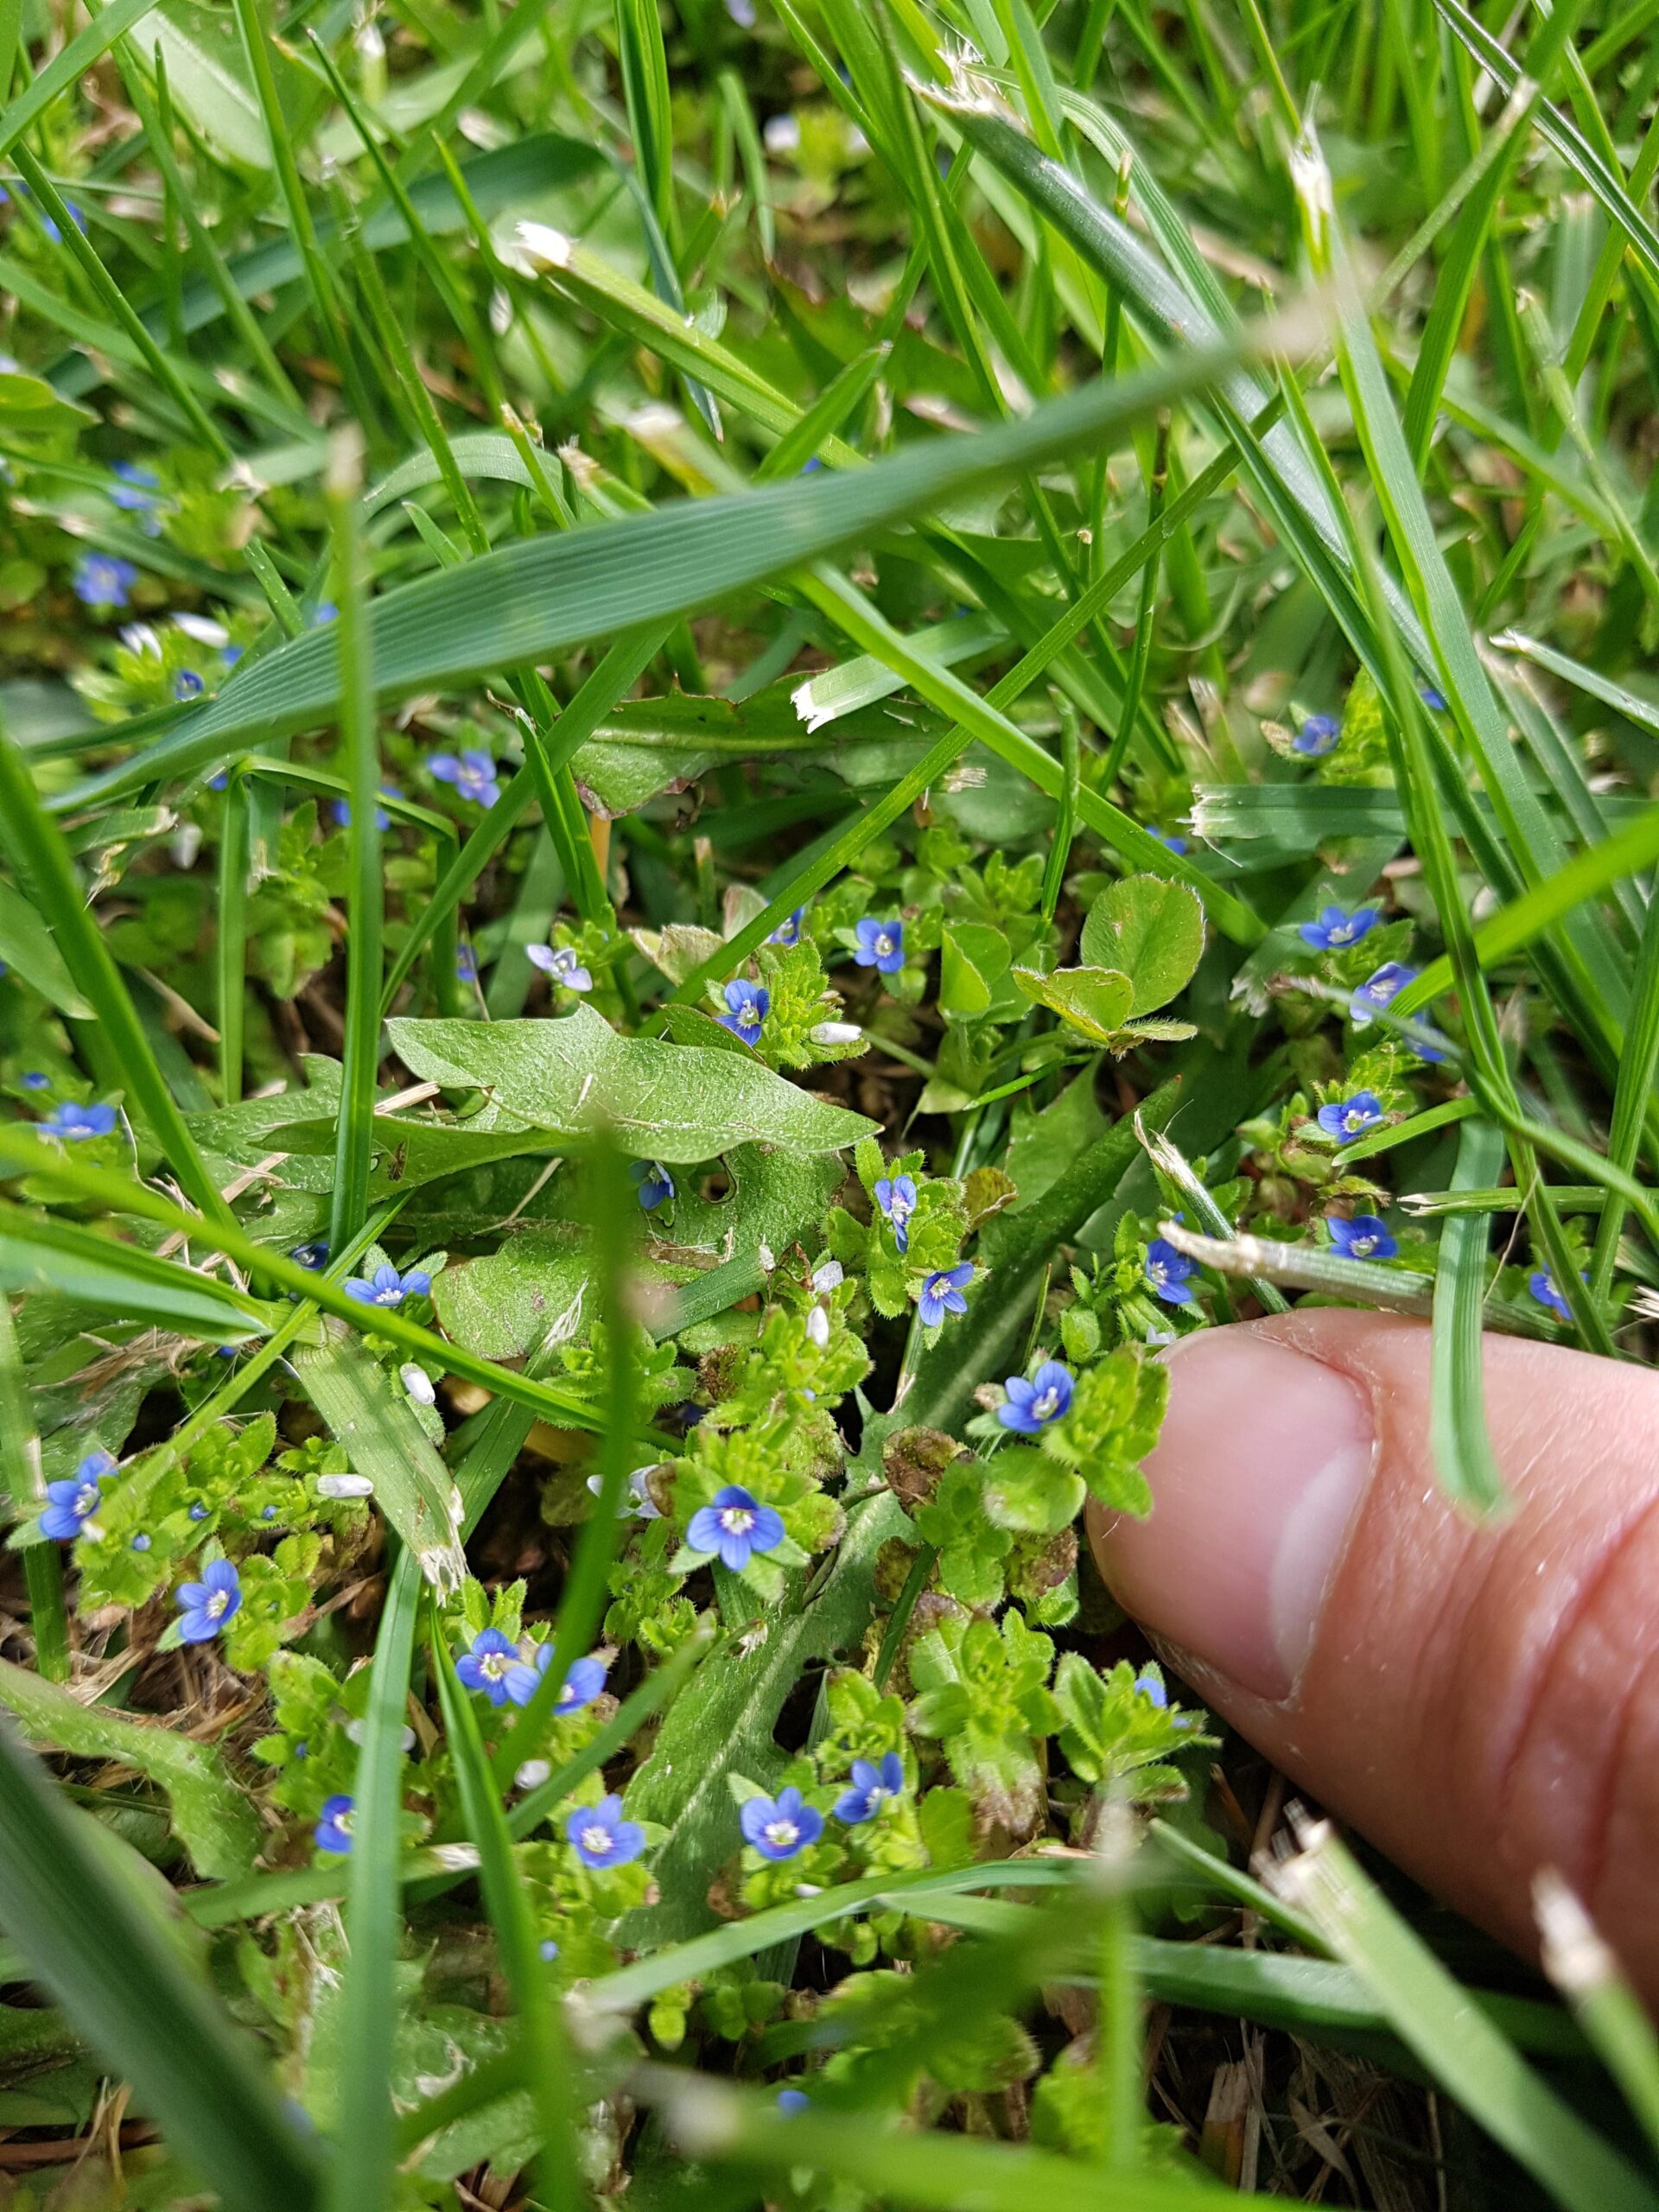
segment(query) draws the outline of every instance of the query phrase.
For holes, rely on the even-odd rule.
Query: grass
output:
[[[1436,1468],[1471,1513],[1505,1509],[1479,1387],[1486,1329],[1649,1361],[1658,1285],[1657,503],[1649,475],[1659,294],[1653,0],[1503,18],[1452,0],[729,0],[340,10],[0,4],[0,1628],[11,1719],[0,1736],[0,2177],[93,2167],[111,2205],[913,2205],[1204,2207],[1249,2192],[1332,2204],[1651,2206],[1659,2061],[1629,1985],[1568,1897],[1543,1901],[1551,1986],[1320,1838],[1264,1886],[1246,1864],[1283,1799],[1247,1746],[1206,1747],[1185,1690],[1154,1718],[1142,1647],[1077,1551],[1079,1499],[1133,1506],[1147,1337],[1332,1299],[1427,1319]],[[971,1471],[1001,1440],[978,1394],[1047,1353],[1118,1379],[1117,1430],[1011,1519]],[[1133,976],[1079,964],[1080,925],[1106,889],[1202,910],[1195,967],[1140,908]],[[741,1843],[740,1807],[798,1788],[823,1832],[781,1860]],[[73,1546],[42,1537],[41,1509],[94,1450],[119,1461]],[[691,1534],[735,1487],[783,1530],[732,1567]],[[1335,1156],[1310,1134],[1317,1107],[1361,1086],[1383,1094],[1383,1123]],[[179,1587],[228,1560],[238,1596],[210,1639],[181,1643]],[[879,1819],[837,1820],[852,1761],[893,1752],[905,1782]],[[1156,1303],[1144,1255],[1160,1233],[1198,1265],[1193,1305]],[[1348,1017],[1379,942],[1414,976],[1363,1028]],[[1398,1257],[1342,1258],[1329,1213],[1385,1213]],[[1369,950],[1311,951],[1325,907],[1379,909]],[[922,1306],[965,1266],[965,1313]],[[316,1838],[348,1799],[349,1856]]]

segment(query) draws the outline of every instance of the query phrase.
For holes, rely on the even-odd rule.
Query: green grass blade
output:
[[[353,1829],[345,1926],[350,1951],[344,1982],[336,2145],[328,2176],[326,2212],[357,2212],[391,2199],[397,2126],[391,2096],[391,2059],[398,2016],[396,1972],[403,1928],[400,1886],[403,1736],[421,1582],[416,1555],[405,1550],[392,1570],[376,1640],[370,1692],[353,1790]]]
[[[318,2202],[318,2153],[284,2115],[276,2088],[240,2029],[219,2006],[207,1983],[187,1969],[145,1883],[137,1883],[93,1821],[66,1805],[40,1762],[20,1745],[9,1724],[0,1724],[0,1925],[72,2023],[132,2086],[137,2102],[225,2203],[252,2212],[305,2212]]]
[[[47,1503],[40,1439],[9,1296],[0,1295],[0,1511],[18,1518],[37,1513]],[[31,1544],[23,1554],[36,1668],[45,1681],[56,1683],[68,1679],[70,1656],[60,1556],[54,1544]]]
[[[1482,1343],[1486,1286],[1489,1222],[1486,1216],[1471,1212],[1454,1214],[1447,1220],[1439,1243],[1433,1293],[1430,1386],[1430,1440],[1437,1475],[1449,1495],[1478,1514],[1496,1514],[1507,1503],[1507,1492],[1491,1449],[1485,1413]],[[1454,1192],[1489,1186],[1505,1157],[1502,1133],[1485,1121],[1471,1119],[1462,1123],[1452,1186]]]

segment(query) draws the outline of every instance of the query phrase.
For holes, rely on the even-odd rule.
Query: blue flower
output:
[[[804,1802],[798,1787],[788,1785],[774,1799],[758,1796],[746,1800],[740,1809],[740,1825],[745,1840],[769,1859],[779,1862],[793,1857],[823,1834],[823,1822],[822,1813]]]
[[[962,1288],[973,1279],[972,1263],[963,1262],[950,1269],[937,1271],[926,1276],[918,1294],[919,1317],[925,1326],[939,1326],[947,1313],[963,1313],[967,1308]]]
[[[20,1076],[20,1084],[23,1089],[33,1091],[43,1090],[50,1088],[50,1077],[44,1072],[38,1071],[28,1071]]]
[[[653,1211],[676,1197],[676,1187],[670,1172],[659,1161],[639,1161],[630,1163],[630,1177],[639,1186],[639,1202],[642,1209],[648,1211]]]
[[[330,1255],[330,1246],[327,1239],[318,1239],[293,1249],[289,1255],[294,1262],[308,1271],[317,1271],[327,1266]]]
[[[425,1294],[430,1289],[431,1277],[428,1271],[416,1268],[403,1274],[391,1264],[384,1262],[377,1268],[372,1279],[349,1278],[343,1284],[344,1293],[358,1301],[391,1309],[400,1306],[408,1296]]]
[[[904,926],[901,919],[885,921],[866,917],[855,924],[856,944],[854,956],[856,964],[889,975],[898,972],[904,965]]]
[[[206,688],[202,677],[194,671],[181,670],[175,677],[172,686],[172,694],[175,700],[181,703],[202,696]]]
[[[644,1832],[639,1825],[624,1820],[621,1796],[613,1793],[603,1798],[596,1807],[577,1808],[567,1818],[566,1835],[584,1866],[596,1870],[626,1864],[639,1857],[645,1847]]]
[[[216,1637],[226,1622],[239,1610],[243,1599],[237,1568],[228,1559],[213,1560],[205,1569],[202,1581],[182,1584],[175,1599],[181,1610],[180,1630],[181,1641],[189,1643],[203,1643]]]
[[[1160,1709],[1166,1709],[1169,1702],[1167,1690],[1158,1676],[1148,1671],[1137,1676],[1133,1686],[1135,1692],[1147,1698],[1150,1702]]]
[[[538,1957],[543,1963],[551,1963],[556,1961],[560,1955],[560,1947],[555,1939],[544,1938],[538,1943]]]
[[[766,988],[742,977],[727,983],[722,993],[728,1012],[715,1017],[717,1022],[749,1046],[755,1045],[770,1007],[770,993]]]
[[[122,461],[113,463],[113,474],[118,480],[108,494],[118,509],[129,512],[149,512],[156,506],[159,480],[155,472],[130,461]]]
[[[1555,1285],[1551,1271],[1548,1268],[1536,1270],[1529,1276],[1529,1289],[1535,1300],[1563,1321],[1570,1321],[1572,1317],[1571,1308],[1564,1294]]]
[[[882,1178],[874,1185],[874,1196],[879,1208],[892,1226],[898,1250],[902,1255],[907,1250],[909,1221],[917,1205],[918,1193],[914,1180],[909,1175],[901,1175],[894,1179]]]
[[[331,816],[338,827],[348,827],[351,820],[351,809],[348,800],[338,798],[332,803]],[[391,817],[384,806],[377,804],[375,811],[375,828],[383,834],[391,828]],[[380,786],[380,798],[402,798],[401,790],[396,785],[386,784]]]
[[[768,936],[765,942],[789,948],[799,943],[805,909],[804,906],[796,908],[782,924]]]
[[[130,602],[130,592],[139,574],[133,563],[118,557],[90,551],[83,556],[75,569],[72,582],[73,592],[90,608],[125,607]]]
[[[1421,683],[1419,686],[1419,694],[1424,704],[1434,712],[1446,711],[1447,702],[1441,691],[1432,683]]]
[[[459,798],[486,808],[494,805],[499,796],[496,765],[490,755],[480,749],[466,749],[459,756],[445,753],[434,756],[427,765],[434,779],[453,785]]]
[[[1416,978],[1419,971],[1398,962],[1387,962],[1381,966],[1353,993],[1349,1007],[1356,1028],[1368,1027],[1376,1011],[1387,1007],[1397,995]]]
[[[1359,1261],[1386,1260],[1397,1255],[1399,1244],[1381,1217],[1367,1214],[1348,1219],[1335,1215],[1325,1217],[1333,1248],[1340,1255]]]
[[[134,1552],[143,1553],[147,1552],[151,1548],[152,1539],[149,1534],[142,1531],[134,1535],[130,1541],[130,1548]]]
[[[500,1630],[486,1629],[476,1637],[469,1651],[456,1661],[456,1675],[467,1688],[485,1694],[493,1707],[505,1704],[510,1694],[506,1676],[518,1663],[517,1649]]]
[[[1292,741],[1292,749],[1300,755],[1311,758],[1325,757],[1334,750],[1340,736],[1340,724],[1337,719],[1327,715],[1317,714],[1305,719]]]
[[[848,1825],[858,1825],[875,1818],[885,1802],[902,1794],[905,1781],[903,1764],[899,1753],[889,1751],[878,1764],[867,1759],[855,1759],[852,1765],[851,1785],[842,1793],[833,1808],[836,1819]]]
[[[1377,1094],[1368,1089],[1355,1093],[1350,1097],[1319,1107],[1317,1116],[1319,1128],[1338,1143],[1347,1143],[1382,1124],[1386,1117]]]
[[[1187,840],[1177,834],[1166,832],[1153,829],[1150,833],[1157,842],[1171,853],[1179,856],[1185,854],[1189,849]]]
[[[1075,1380],[1065,1364],[1052,1360],[1044,1362],[1033,1380],[1014,1376],[1005,1380],[1007,1401],[998,1408],[997,1417],[1001,1426],[1023,1434],[1034,1435],[1065,1414],[1071,1403]]]
[[[769,1553],[785,1541],[784,1522],[775,1510],[760,1503],[747,1489],[736,1485],[728,1485],[719,1491],[713,1502],[693,1513],[688,1527],[687,1541],[693,1550],[717,1554],[728,1570],[741,1571],[753,1553]]]
[[[354,1799],[348,1794],[335,1794],[323,1802],[321,1817],[315,1829],[315,1841],[319,1849],[345,1855],[352,1853],[353,1840]]]
[[[457,950],[455,971],[457,980],[463,983],[476,983],[478,977],[478,969],[475,952],[470,945],[462,944]]]
[[[550,976],[558,984],[578,994],[592,990],[593,980],[590,970],[580,963],[574,949],[568,947],[555,948],[540,944],[531,944],[525,947],[526,957],[533,965]]]
[[[334,622],[338,618],[338,607],[334,601],[324,601],[318,603],[308,616],[308,626],[315,628],[327,626]]]
[[[64,1102],[44,1117],[39,1125],[41,1130],[65,1141],[77,1141],[105,1136],[115,1129],[117,1120],[116,1109],[104,1103],[86,1107],[73,1102]]]
[[[603,1662],[589,1655],[573,1662],[562,1684],[556,1701],[556,1711],[561,1717],[579,1711],[593,1701],[603,1689],[607,1669]],[[505,1678],[506,1694],[514,1704],[522,1707],[528,1704],[539,1680],[547,1673],[552,1659],[552,1644],[544,1643],[536,1648],[533,1663],[519,1662],[509,1669]]]
[[[1191,1302],[1194,1295],[1190,1281],[1196,1264],[1166,1239],[1159,1236],[1148,1243],[1144,1280],[1157,1298],[1167,1304],[1180,1305]]]
[[[48,1503],[41,1517],[40,1527],[44,1535],[57,1541],[73,1541],[100,1503],[100,1484],[116,1471],[117,1462],[108,1452],[97,1449],[81,1460],[73,1477],[48,1483],[46,1492]]]
[[[779,2089],[776,2099],[777,2109],[786,2116],[792,2116],[810,2109],[810,2100],[806,2093],[791,2087],[785,2087]],[[728,8],[732,6],[734,0],[728,0]]]
[[[1303,942],[1314,950],[1333,950],[1354,944],[1364,938],[1381,918],[1378,907],[1363,906],[1350,913],[1336,904],[1323,906],[1317,919],[1301,924],[1298,931]]]

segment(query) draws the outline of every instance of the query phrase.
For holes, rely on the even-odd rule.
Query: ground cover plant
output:
[[[1653,375],[1659,365],[1656,9],[1278,0],[518,0],[517,6],[0,0],[0,2202],[22,2207],[917,2206],[1198,2209],[1246,2190],[1336,2205],[1654,2207],[1659,2056],[1621,1981],[1549,1986],[1287,1811],[1281,1783],[1149,1656],[1078,1543],[1085,1504],[1142,1514],[1173,1338],[1305,1299],[1431,1316],[1439,1475],[1471,1514],[1503,1510],[1478,1388],[1483,1325],[1645,1357],[1659,1310],[1654,1071],[1659,1044]]]

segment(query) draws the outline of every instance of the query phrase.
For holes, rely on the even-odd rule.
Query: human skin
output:
[[[1532,1884],[1550,1868],[1579,1895],[1651,2006],[1659,1997],[1659,1373],[1550,1345],[1489,1336],[1483,1353],[1490,1432],[1513,1508],[1483,1523],[1452,1505],[1436,1481],[1429,1445],[1429,1331],[1410,1320],[1329,1309],[1205,1332],[1172,1348],[1170,1412],[1147,1471],[1154,1505],[1144,1522],[1090,1511],[1090,1535],[1107,1583],[1204,1699],[1325,1808],[1348,1822],[1433,1891],[1522,1951],[1536,1954]]]

